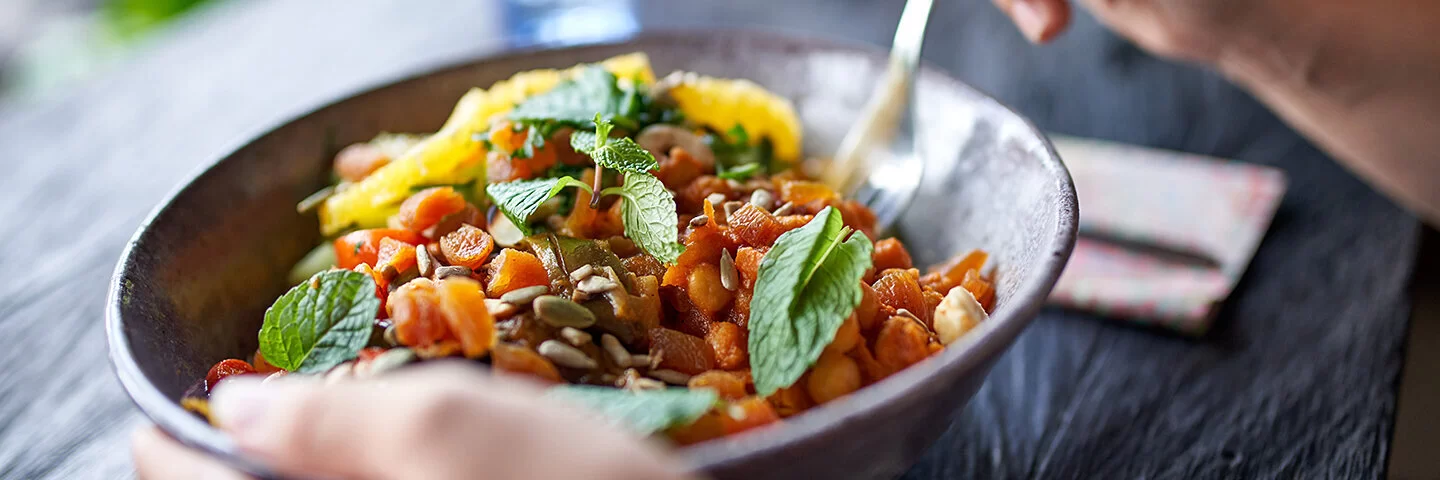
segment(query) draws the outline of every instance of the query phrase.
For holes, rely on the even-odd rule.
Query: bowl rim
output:
[[[985,92],[953,77],[948,71],[922,61],[922,71],[932,72],[950,88],[971,93],[975,101],[997,107],[1020,121],[1043,147],[1042,155],[1035,155],[1058,191],[1055,235],[1041,244],[1037,272],[1018,286],[1011,298],[1014,307],[997,311],[951,348],[849,395],[845,400],[787,418],[784,428],[760,430],[720,441],[706,442],[678,450],[690,467],[699,471],[735,466],[831,433],[925,387],[929,379],[955,379],[963,372],[978,368],[1002,354],[1039,312],[1070,256],[1078,234],[1078,202],[1071,176],[1049,138],[1032,121]],[[106,301],[105,326],[110,363],[123,388],[144,415],[183,444],[205,451],[241,470],[262,477],[274,477],[269,468],[241,454],[230,438],[186,411],[145,378],[130,348],[122,314],[128,276],[152,224],[201,180],[216,173],[218,166],[252,143],[337,104],[405,82],[464,69],[483,63],[510,60],[549,51],[603,49],[664,40],[726,39],[781,44],[809,49],[847,50],[883,58],[887,52],[871,44],[814,34],[772,29],[744,28],[704,28],[680,30],[645,30],[594,42],[533,44],[447,58],[340,93],[281,118],[251,134],[245,134],[191,172],[150,211],[127,242],[112,275]]]

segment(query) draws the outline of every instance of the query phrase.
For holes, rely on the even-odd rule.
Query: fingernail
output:
[[[1043,3],[1025,0],[1017,0],[1012,4],[1010,12],[1018,28],[1027,39],[1033,43],[1040,43],[1046,27],[1047,17],[1046,12],[1042,11],[1044,7],[1037,4]]]
[[[261,378],[248,376],[234,376],[219,383],[212,393],[210,401],[211,414],[219,425],[238,439],[243,438],[263,418],[268,405],[275,397],[275,384],[263,384]]]

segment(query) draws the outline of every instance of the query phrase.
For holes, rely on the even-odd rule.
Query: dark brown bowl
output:
[[[177,398],[217,360],[253,353],[264,309],[287,288],[286,271],[318,241],[316,218],[295,213],[294,204],[327,181],[330,157],[338,146],[368,139],[379,131],[420,132],[436,130],[466,88],[493,83],[521,70],[565,66],[638,50],[648,53],[658,74],[680,69],[718,76],[751,79],[795,101],[805,126],[807,151],[830,152],[863,105],[885,64],[884,51],[833,42],[748,30],[645,34],[622,42],[508,54],[477,60],[354,95],[279,126],[219,159],[172,195],[144,223],[125,250],[114,277],[106,314],[110,355],[123,386],[145,414],[181,442],[216,455],[242,469],[265,476],[265,466],[243,457],[225,435],[178,407]],[[1024,118],[984,94],[932,68],[923,69],[916,83],[926,168],[922,188],[898,228],[918,264],[927,265],[972,248],[988,249],[997,268],[997,308],[991,319],[940,354],[835,403],[793,417],[781,426],[681,450],[693,467],[719,478],[874,478],[895,476],[907,469],[940,434],[981,385],[992,365],[1037,313],[1070,255],[1076,236],[1077,203],[1070,176],[1044,135]]]

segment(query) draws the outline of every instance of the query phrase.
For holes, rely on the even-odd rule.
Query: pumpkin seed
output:
[[[326,200],[338,192],[334,186],[328,186],[308,196],[299,202],[296,207],[297,213],[304,214],[314,210]]]
[[[588,333],[572,327],[564,327],[560,333],[561,337],[571,344],[578,347],[592,342],[592,336]]]
[[[904,316],[914,320],[919,321],[919,317],[912,312],[905,308],[901,308],[896,310],[896,316]]]
[[[434,275],[434,279],[438,281],[453,276],[470,276],[473,272],[469,267],[461,266],[443,266],[435,269]]]
[[[395,266],[390,264],[386,264],[381,270],[381,276],[387,280],[394,280],[399,274],[399,272]]]
[[[542,285],[535,286],[527,287],[513,290],[502,295],[498,300],[514,305],[525,305],[530,303],[538,297],[549,292],[549,287]]]
[[[571,368],[584,369],[594,369],[599,365],[582,351],[564,343],[554,340],[546,340],[537,348],[540,354],[558,365]]]
[[[652,360],[651,356],[647,354],[631,354],[629,357],[629,364],[633,367],[648,367]]]
[[[708,223],[709,217],[705,215],[701,214],[694,217],[690,220],[689,224],[693,227],[701,227]]]
[[[608,278],[593,275],[576,284],[576,289],[591,295],[599,294],[613,290],[620,286],[619,284]]]
[[[413,350],[406,348],[392,348],[384,352],[372,359],[369,363],[368,375],[373,376],[381,374],[398,368],[415,361],[417,357]]]
[[[386,343],[391,346],[400,346],[397,335],[397,329],[396,325],[392,324],[385,328],[382,336]]]
[[[416,248],[416,257],[419,276],[429,277],[435,267],[435,263],[429,253],[427,248]]]
[[[730,291],[734,291],[738,289],[740,283],[738,278],[738,274],[733,259],[727,250],[722,249],[722,253],[720,261],[720,276],[722,287]]]
[[[579,282],[589,277],[594,274],[594,267],[590,264],[585,264],[570,273],[569,278],[574,282]]]
[[[781,216],[790,214],[793,210],[794,206],[793,202],[786,202],[785,204],[776,209],[772,214],[776,216]]]
[[[687,385],[691,376],[682,372],[667,369],[651,370],[649,376],[674,385]]]
[[[484,302],[492,317],[499,319],[504,319],[512,316],[520,309],[517,305],[506,302],[500,299],[485,299]]]
[[[628,351],[614,335],[607,333],[602,335],[600,344],[602,348],[616,365],[622,367],[631,366],[629,362],[631,357]]]
[[[533,305],[536,314],[542,321],[558,327],[588,328],[596,322],[596,317],[591,311],[575,302],[558,296],[550,295],[544,295],[535,299]]]
[[[723,204],[723,210],[725,213],[727,220],[733,217],[733,214],[745,205],[745,202],[733,201],[728,201]]]
[[[725,194],[716,192],[709,195],[705,198],[714,206],[719,206],[725,202],[726,198]]]
[[[764,189],[758,189],[751,193],[750,202],[760,208],[768,211],[773,207],[774,201],[774,197],[772,193]]]

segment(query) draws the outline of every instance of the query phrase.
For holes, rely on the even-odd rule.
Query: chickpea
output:
[[[860,329],[858,320],[856,314],[852,313],[849,317],[847,317],[837,331],[833,341],[826,348],[824,352],[842,354],[852,350],[860,340]]]
[[[884,320],[879,314],[879,305],[878,293],[871,285],[861,282],[862,298],[855,312],[861,330],[865,332],[874,332],[881,324]]]
[[[822,354],[811,372],[806,384],[807,390],[813,400],[819,404],[823,404],[859,389],[862,385],[861,373],[855,361],[845,355],[827,352]]]
[[[696,266],[689,272],[687,292],[692,304],[707,314],[711,315],[727,306],[732,299],[732,292],[724,288],[722,284],[718,267],[713,264],[701,264]]]

